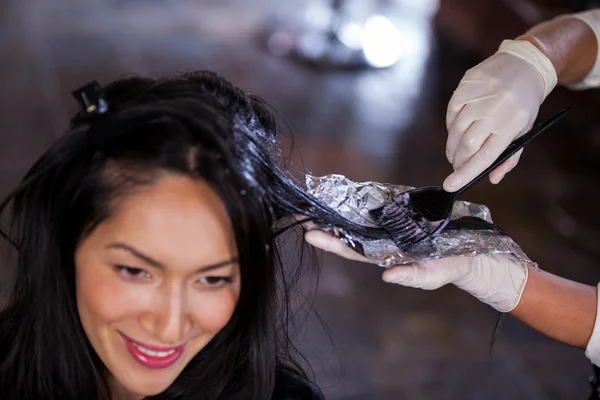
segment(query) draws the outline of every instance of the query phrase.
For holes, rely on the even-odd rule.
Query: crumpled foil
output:
[[[501,254],[535,265],[512,239],[493,224],[490,211],[486,206],[458,200],[454,205],[450,224],[436,237],[411,247],[407,252],[402,252],[391,239],[377,239],[367,238],[347,232],[342,228],[334,226],[316,226],[339,238],[350,247],[361,252],[370,261],[383,267],[430,259],[435,259],[456,256],[471,256]],[[378,227],[376,221],[369,215],[369,211],[387,205],[395,196],[414,188],[410,187],[373,182],[354,182],[341,175],[333,174],[321,177],[306,175],[306,184],[308,192],[349,220],[364,226]],[[461,227],[464,217],[473,217],[480,224],[465,224]]]

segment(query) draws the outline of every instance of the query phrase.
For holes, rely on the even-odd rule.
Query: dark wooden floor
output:
[[[283,4],[281,13],[297,14],[307,1],[269,2],[265,0],[229,1],[22,0],[3,3],[0,30],[0,191],[5,194],[65,126],[74,107],[67,93],[92,78],[103,82],[131,73],[158,74],[195,69],[216,70],[243,88],[263,96],[289,123],[305,169],[315,174],[342,173],[354,180],[378,180],[418,186],[440,184],[451,169],[444,156],[446,104],[464,71],[493,52],[503,38],[515,36],[541,15],[551,15],[558,10],[543,10],[539,13],[508,7],[515,1],[442,0],[437,15],[430,21],[415,4],[428,2],[397,1],[397,14],[412,36],[415,51],[393,68],[380,71],[347,72],[321,71],[267,53],[259,40],[262,23]],[[329,399],[512,399],[585,399],[589,392],[587,380],[591,368],[582,351],[548,340],[512,319],[506,321],[491,358],[487,351],[496,313],[451,286],[431,293],[382,283],[379,268],[324,256],[315,306],[327,329],[315,318],[309,318],[299,337],[300,345],[313,366],[317,380]],[[532,259],[551,272],[594,285],[600,278],[599,194],[600,136],[599,92],[573,93],[561,89],[549,96],[540,113],[544,117],[574,103],[576,108],[558,127],[527,148],[520,165],[498,188],[484,182],[465,197],[489,206],[497,223],[517,240]]]

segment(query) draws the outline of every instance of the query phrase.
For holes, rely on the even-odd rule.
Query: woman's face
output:
[[[206,183],[172,175],[166,175],[151,186],[141,188],[120,201],[114,213],[81,242],[75,253],[77,302],[80,319],[89,340],[111,375],[111,381],[116,384],[114,390],[141,397],[160,393],[170,386],[190,361],[229,322],[237,303],[240,290],[240,276],[235,242],[229,217],[219,197]]]

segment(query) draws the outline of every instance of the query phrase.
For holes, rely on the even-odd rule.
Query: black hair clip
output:
[[[72,96],[76,99],[82,109],[75,117],[72,122],[74,124],[99,116],[108,112],[108,105],[103,95],[103,89],[97,81],[93,81],[72,92]]]

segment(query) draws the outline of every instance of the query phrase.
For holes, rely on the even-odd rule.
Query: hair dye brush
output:
[[[404,251],[427,238],[436,236],[448,224],[454,203],[460,195],[490,173],[527,144],[554,124],[573,107],[569,107],[536,126],[526,134],[513,141],[507,148],[488,168],[462,188],[452,193],[447,192],[441,187],[428,187],[411,190],[396,196],[393,201],[383,207],[370,212],[381,227],[389,233],[392,239],[399,248]]]

